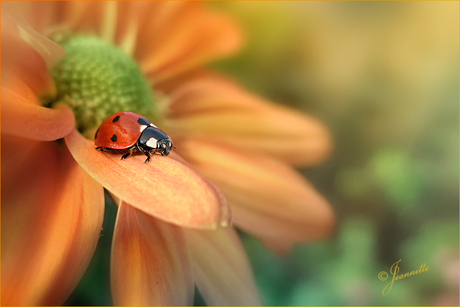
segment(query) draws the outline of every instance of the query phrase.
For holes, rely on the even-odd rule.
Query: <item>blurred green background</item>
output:
[[[266,305],[459,305],[459,25],[459,3],[455,1],[389,2],[275,2],[244,1],[208,3],[233,16],[240,24],[246,35],[246,45],[238,55],[214,64],[214,68],[235,79],[247,89],[271,100],[297,108],[318,118],[329,127],[334,138],[335,149],[330,158],[320,165],[301,171],[330,202],[339,217],[336,234],[326,240],[299,245],[287,257],[280,257],[267,250],[253,237],[241,235]],[[75,305],[102,305],[111,304],[108,274],[111,237],[116,210],[114,204],[107,204],[103,233],[95,256],[85,276],[67,303]],[[390,266],[400,259],[401,273],[416,270],[424,263],[431,268],[427,272],[396,281],[388,295],[383,296],[382,291],[389,281],[379,281],[378,274],[383,271],[389,272]]]

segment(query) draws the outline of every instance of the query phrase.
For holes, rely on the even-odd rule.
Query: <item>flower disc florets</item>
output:
[[[97,37],[80,35],[76,36],[70,36],[58,42],[66,50],[66,57],[53,68],[52,74],[57,90],[57,97],[54,103],[63,102],[69,105],[74,111],[77,123],[77,129],[83,133],[97,127],[110,115],[119,111],[130,111],[138,113],[155,120],[155,100],[150,87],[137,64],[133,59],[121,50]]]

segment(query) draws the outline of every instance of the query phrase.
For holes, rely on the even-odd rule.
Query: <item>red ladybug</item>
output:
[[[147,156],[145,163],[149,162],[151,153],[154,154],[157,152],[166,157],[174,147],[171,138],[146,118],[138,114],[131,112],[117,112],[106,119],[97,130],[95,136],[95,144],[100,151],[106,151],[107,149],[116,150],[130,150],[120,158],[123,160],[128,157],[133,151],[138,150]]]

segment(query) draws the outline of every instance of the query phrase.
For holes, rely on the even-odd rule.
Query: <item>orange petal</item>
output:
[[[36,143],[34,149],[16,161],[14,176],[5,177],[2,169],[2,305],[61,305],[73,290],[86,269],[94,252],[101,231],[104,209],[103,188],[78,165],[65,148],[59,148],[53,143]],[[2,166],[15,162],[10,153],[6,161],[2,160]],[[13,146],[15,139],[10,139],[8,144]]]
[[[120,152],[101,152],[96,150],[93,142],[83,138],[78,132],[74,131],[66,137],[66,142],[76,160],[88,173],[116,196],[142,211],[165,221],[187,227],[200,228],[214,228],[220,225],[228,225],[230,221],[230,214],[227,202],[220,191],[210,182],[190,167],[182,162],[178,156],[174,153],[167,157],[156,155],[152,156],[150,163],[144,163],[145,155],[132,156],[124,160],[120,160],[121,156]]]
[[[70,28],[72,32],[87,33],[93,34],[101,37],[102,26],[104,22],[104,17],[108,3],[105,1],[61,1],[59,4],[59,13],[57,17],[59,26]]]
[[[45,96],[49,99],[55,95],[55,87],[52,79],[48,72],[44,58],[31,45],[31,38],[27,35],[27,31],[9,15],[10,10],[4,8],[15,4],[2,4],[2,98],[2,132],[39,140],[54,140],[62,137],[69,133],[74,126],[74,116],[70,108],[61,108],[57,111],[39,107],[39,100],[37,96]],[[37,38],[34,42],[42,44],[42,47],[49,51],[49,55],[58,56],[47,48],[45,41],[41,41]],[[29,39],[27,43],[24,39]]]
[[[245,92],[230,82],[214,75],[200,75],[181,85],[175,87],[178,89],[169,93],[171,100],[171,115],[165,126],[172,136],[200,136],[220,141],[239,148],[243,148],[270,155],[294,165],[308,165],[317,163],[326,158],[331,149],[331,138],[326,128],[318,121],[306,115],[292,109],[270,103]]]
[[[115,305],[136,305],[140,306],[149,305],[159,306],[164,305],[177,305],[181,306],[190,305],[193,301],[194,290],[189,256],[181,229],[170,224],[162,222],[122,202],[118,210],[112,247],[111,262],[111,278],[112,294]]]
[[[253,277],[250,264],[248,260],[244,249],[235,231],[230,228],[214,231],[208,231],[184,230],[186,238],[191,254],[194,270],[195,279],[198,289],[208,305],[211,306],[215,305],[222,306],[262,305],[262,301]]]
[[[144,8],[142,12],[137,12],[131,16],[130,20],[139,20],[137,42],[134,55],[141,65],[143,71],[154,83],[178,74],[212,60],[226,56],[237,50],[242,40],[240,32],[235,23],[223,15],[206,8],[204,3],[196,2],[186,2],[166,1],[152,4]]]
[[[5,179],[2,182],[2,187],[7,183],[16,188],[22,188],[22,180],[23,174],[26,170],[23,165],[25,165],[35,155],[34,152],[49,151],[48,147],[42,142],[11,135],[3,134],[2,132],[1,139],[1,177]]]
[[[45,36],[49,34],[50,27],[53,27],[52,23],[58,14],[58,1],[42,1],[37,3],[36,1],[10,1],[7,3],[2,3],[2,9],[7,9],[10,16],[14,18],[16,22],[22,27],[31,29]],[[59,46],[50,40],[48,40],[57,46]]]
[[[24,84],[28,86],[35,95],[45,97],[49,99],[53,98],[56,93],[54,82],[49,73],[44,60],[41,55],[37,52],[26,42],[16,35],[8,32],[2,31],[2,52],[1,56],[2,78],[2,88],[5,86],[9,86],[8,84],[4,85],[4,81],[10,81],[14,77],[20,79]],[[10,76],[8,80],[3,80],[5,76],[6,71]]]
[[[27,43],[41,57],[48,68],[51,68],[65,56],[65,52],[63,48],[56,43],[39,33],[30,25],[23,15],[26,7],[30,6],[30,4],[12,1],[8,1],[1,4],[2,12],[1,28],[2,32],[2,47],[4,47],[5,39],[7,34],[17,37]],[[18,51],[17,56],[21,56],[28,64],[33,64],[32,59],[28,59],[22,56],[25,54]],[[46,15],[42,13],[43,7],[39,12],[35,11],[34,13],[41,16]],[[19,50],[19,46],[12,46],[13,49]],[[3,54],[4,50],[2,50],[2,65],[3,63]],[[44,6],[49,7],[49,3]]]
[[[55,34],[68,33],[87,33],[100,36],[100,29],[104,13],[105,3],[101,1],[9,1],[13,3],[8,5],[2,4],[2,8],[5,7],[9,10],[10,15],[15,18],[16,22],[22,27],[36,32],[40,35],[51,36]],[[64,49],[52,41],[47,39],[51,43],[58,47],[63,51]],[[54,65],[48,65],[49,68]],[[46,43],[42,42],[46,47]]]
[[[46,141],[52,141],[64,137],[74,129],[75,125],[75,118],[72,110],[67,105],[61,105],[54,109],[46,108],[36,104],[36,97],[28,91],[26,86],[16,78],[12,77],[16,81],[2,83],[1,102],[2,100],[2,110],[1,114],[2,120],[2,133],[10,134],[32,139]]]
[[[288,166],[273,159],[227,146],[202,140],[189,139],[180,143],[179,153],[186,159],[198,170],[213,181],[222,190],[232,206],[233,218],[235,225],[261,238],[267,246],[281,253],[290,249],[293,243],[321,238],[331,233],[335,222],[333,211],[327,202],[303,177]]]

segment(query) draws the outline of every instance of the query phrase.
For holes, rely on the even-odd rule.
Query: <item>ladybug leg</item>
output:
[[[121,160],[123,160],[130,156],[133,152],[135,149],[135,147],[131,147],[129,150],[129,152],[125,154],[121,157]]]
[[[149,151],[145,150],[142,146],[137,146],[137,147],[143,154],[147,156],[147,160],[146,158],[145,163],[148,163],[150,160],[150,155]]]
[[[96,150],[100,150],[102,153],[102,151],[106,151],[107,148],[105,147],[97,147]]]
[[[121,157],[121,160],[123,160],[130,156],[131,155],[131,151]]]

